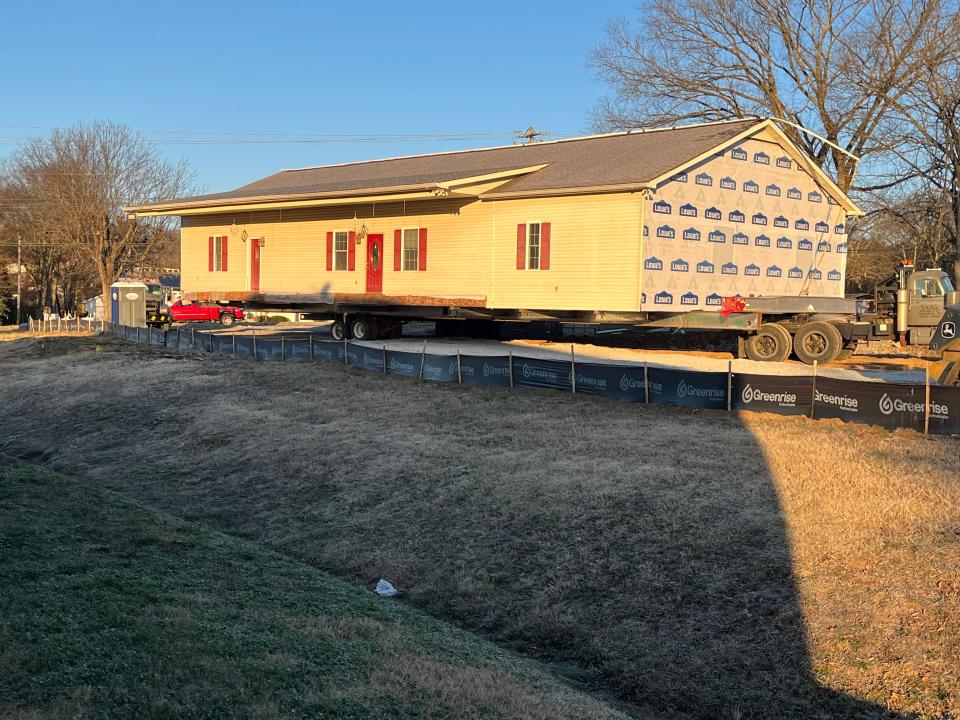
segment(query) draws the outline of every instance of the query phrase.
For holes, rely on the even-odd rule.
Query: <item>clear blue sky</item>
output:
[[[612,17],[636,12],[627,2],[380,2],[267,2],[63,3],[34,1],[6,4],[4,41],[0,46],[0,156],[12,152],[18,138],[46,132],[43,128],[108,118],[139,130],[190,131],[185,134],[149,134],[154,141],[219,139],[201,132],[266,132],[312,135],[374,135],[508,132],[533,125],[560,137],[589,131],[589,113],[604,90],[584,65],[590,50],[602,40],[602,25]],[[227,190],[283,168],[506,143],[510,136],[483,139],[251,145],[162,145],[169,158],[187,158],[205,191]],[[245,139],[278,139],[282,136],[241,137]]]

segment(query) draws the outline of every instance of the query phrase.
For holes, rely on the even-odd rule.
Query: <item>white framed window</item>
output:
[[[404,271],[417,271],[419,259],[419,239],[420,233],[419,228],[404,228],[402,231],[402,256],[401,269]]]
[[[334,270],[348,270],[349,240],[348,232],[344,231],[336,231],[334,235],[333,251],[334,257]]]
[[[541,223],[537,222],[531,222],[527,224],[527,269],[534,270],[540,269],[541,265]]]

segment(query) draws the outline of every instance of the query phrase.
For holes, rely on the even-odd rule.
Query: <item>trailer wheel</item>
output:
[[[346,326],[343,320],[337,319],[331,325],[330,330],[331,338],[336,341],[341,342],[345,339],[346,333]]]
[[[760,326],[757,333],[747,338],[745,342],[745,354],[751,360],[767,362],[781,362],[787,359],[791,351],[792,343],[789,331],[781,325],[774,323],[768,323]]]
[[[351,321],[350,328],[353,338],[360,341],[374,340],[377,336],[377,322],[374,318],[367,316],[359,316]]]
[[[801,326],[794,336],[794,352],[802,362],[812,365],[814,361],[821,365],[829,363],[835,360],[843,348],[843,339],[838,329],[828,322],[816,321]]]

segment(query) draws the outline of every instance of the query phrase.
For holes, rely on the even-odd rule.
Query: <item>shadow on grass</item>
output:
[[[813,667],[781,502],[763,448],[737,415],[575,398],[545,391],[503,391],[424,384],[321,364],[201,363],[160,378],[146,356],[133,361],[114,355],[94,368],[64,360],[52,371],[80,383],[85,372],[101,380],[96,392],[61,396],[41,379],[50,375],[39,366],[0,389],[9,410],[0,421],[0,431],[18,434],[7,451],[23,456],[82,428],[84,473],[179,515],[257,540],[368,586],[382,575],[399,585],[407,602],[550,664],[559,675],[625,703],[644,718],[861,718],[904,717],[820,685]],[[68,450],[57,450],[51,462],[62,470],[79,471]],[[176,441],[150,439],[154,427],[176,427]],[[140,440],[116,452],[116,434],[119,427]],[[164,403],[136,402],[162,391]]]

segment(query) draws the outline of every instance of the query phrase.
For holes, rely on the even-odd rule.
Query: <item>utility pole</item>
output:
[[[21,269],[22,265],[21,254],[21,237],[18,233],[17,238],[17,289],[16,312],[16,325],[19,326],[21,321]]]

